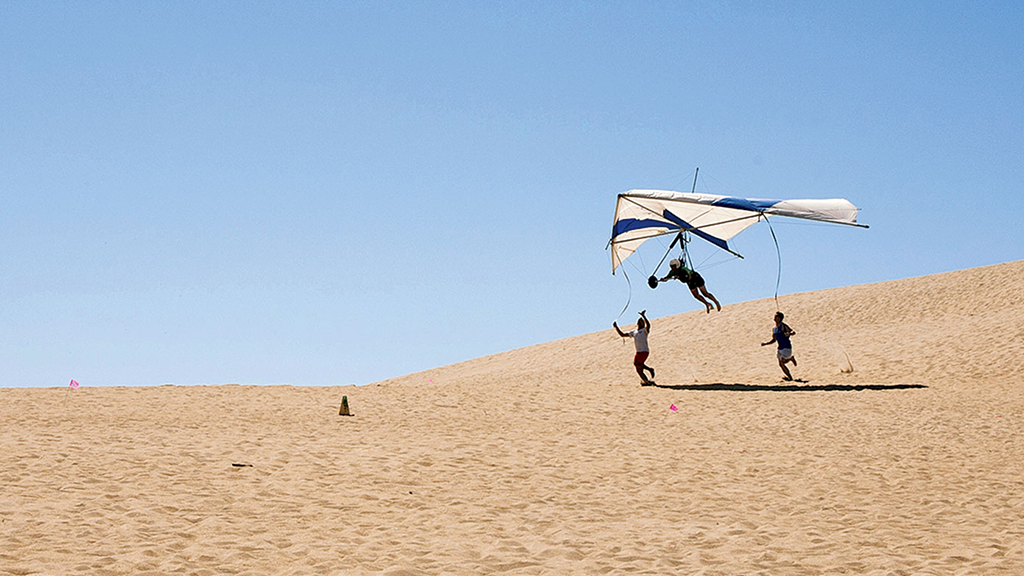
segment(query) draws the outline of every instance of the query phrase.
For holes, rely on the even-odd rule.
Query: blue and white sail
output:
[[[610,245],[612,249],[612,272],[647,239],[686,231],[732,253],[728,241],[746,228],[769,216],[784,216],[868,228],[856,221],[858,208],[846,199],[800,199],[788,200],[752,199],[696,193],[687,193],[659,190],[632,190],[618,195]]]

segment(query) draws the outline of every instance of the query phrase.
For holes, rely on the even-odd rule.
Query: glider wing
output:
[[[846,199],[814,199],[790,200],[751,199],[705,194],[655,190],[631,190],[618,196],[611,239],[613,275],[619,265],[647,239],[669,234],[688,232],[730,252],[728,240],[748,227],[769,215],[783,216],[864,227],[856,222],[858,209]]]

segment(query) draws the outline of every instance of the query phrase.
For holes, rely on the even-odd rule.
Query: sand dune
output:
[[[659,387],[640,387],[630,364],[632,345],[608,330],[499,354],[361,387],[320,388],[227,386],[52,389],[0,389],[0,575],[75,574],[787,574],[1024,574],[1024,261],[945,274],[780,297],[795,336],[798,384],[781,383],[773,348],[758,345],[770,336],[772,299],[727,305],[721,313],[695,312],[653,320],[651,364],[657,368]],[[336,415],[342,394],[349,396],[354,417]]]

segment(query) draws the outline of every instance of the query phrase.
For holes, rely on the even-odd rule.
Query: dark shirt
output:
[[[783,323],[779,326],[773,328],[773,336],[778,344],[778,349],[792,349],[791,341],[787,333],[790,331],[787,325]]]
[[[699,273],[684,267],[678,268],[671,268],[668,274],[668,278],[675,278],[688,285],[689,288],[694,289],[704,286],[705,282]]]

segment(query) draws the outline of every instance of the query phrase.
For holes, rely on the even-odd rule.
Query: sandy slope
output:
[[[766,300],[730,305],[718,314],[692,313],[654,320],[651,359],[663,388],[640,388],[630,364],[633,346],[607,331],[534,346],[358,388],[211,387],[0,389],[0,574],[730,574],[1024,574],[1024,261],[933,276],[782,297],[800,364],[794,374],[810,381],[796,387],[781,385],[773,349],[757,345],[769,337],[774,302]],[[336,416],[341,395],[349,395],[355,417]]]

